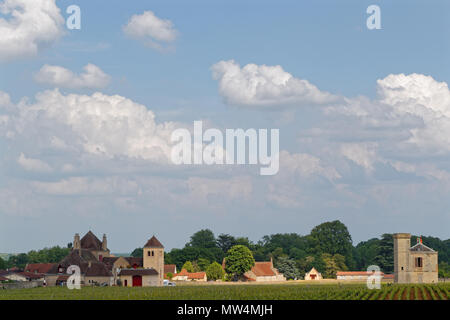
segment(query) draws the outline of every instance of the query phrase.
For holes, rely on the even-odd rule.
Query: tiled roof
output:
[[[368,276],[373,274],[373,272],[363,271],[339,271],[335,274],[338,276]],[[380,275],[384,275],[384,273],[382,272],[380,272]]]
[[[255,262],[255,264],[252,268],[251,271],[257,276],[275,276],[276,274],[276,272],[271,268],[273,267],[272,262],[268,261],[270,262]]]
[[[187,276],[189,280],[190,279],[202,279],[206,276],[206,272],[196,272],[192,273],[188,272],[187,271],[186,269],[182,269],[180,273],[173,275],[176,276]]]
[[[383,277],[385,279],[394,279],[394,274],[384,274]]]
[[[204,279],[206,275],[206,272],[195,272],[193,273],[189,273],[188,275],[188,279]]]
[[[81,247],[82,249],[99,250],[103,250],[102,247],[102,243],[90,230],[81,240]]]
[[[7,281],[10,280],[1,276],[0,277],[0,281]]]
[[[149,248],[164,248],[160,241],[154,236],[151,236],[153,237],[149,240],[147,242],[144,247]]]
[[[95,262],[97,263],[91,263],[91,266],[88,266],[88,267],[85,273],[86,276],[112,276],[111,272],[110,272],[105,264],[100,262]]]
[[[138,267],[143,267],[143,258],[141,257],[125,257],[125,259],[129,262],[130,266],[138,265],[136,266]]]
[[[138,275],[158,275],[158,273],[155,269],[151,268],[152,269],[122,269],[119,274],[120,275],[133,275],[131,276]]]
[[[55,263],[36,263],[34,264],[27,264],[25,268],[25,271],[35,273],[47,273],[50,269],[56,265]]]
[[[167,264],[169,265],[164,265],[164,271],[165,275],[166,273],[170,273],[175,274],[176,272],[176,265],[174,264]]]

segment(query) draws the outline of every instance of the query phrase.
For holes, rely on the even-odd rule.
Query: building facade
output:
[[[411,234],[407,233],[397,233],[393,235],[394,241],[394,282],[399,283],[438,283],[438,252],[428,247],[422,243],[422,239],[418,238],[417,244],[412,247],[410,245]]]

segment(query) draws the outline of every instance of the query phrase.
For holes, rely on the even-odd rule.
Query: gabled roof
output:
[[[270,262],[255,262],[255,264],[252,268],[251,271],[257,276],[276,276],[276,272],[273,270],[273,266],[272,262],[268,261]]]
[[[102,243],[90,230],[81,240],[81,247],[82,249],[99,250],[99,251],[103,250],[102,247]]]
[[[420,242],[410,248],[410,251],[423,252],[436,252],[436,251],[430,248],[423,244],[423,243]]]
[[[25,268],[25,271],[35,273],[48,273],[51,268],[54,267],[55,263],[36,263],[34,264],[27,264]]]
[[[313,266],[312,269],[308,272],[305,274],[320,274]]]
[[[144,247],[147,248],[164,248],[160,241],[154,236],[147,241],[147,242]]]

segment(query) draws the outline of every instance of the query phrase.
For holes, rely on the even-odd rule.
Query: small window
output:
[[[148,252],[148,256],[151,256],[151,252],[149,250]]]
[[[401,270],[404,270],[404,267],[401,267]]]
[[[420,257],[419,257],[415,259],[415,266],[421,268],[423,265],[423,259]]]
[[[152,256],[154,256],[154,251],[152,251]]]

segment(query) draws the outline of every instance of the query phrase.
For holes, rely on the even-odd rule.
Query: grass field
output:
[[[0,290],[0,300],[9,299],[18,299],[59,300],[64,299],[91,300],[125,300],[129,299],[142,300],[188,300],[192,299],[199,300],[258,300],[262,299],[273,300],[398,300],[450,300],[450,283],[433,285],[391,285],[383,284],[381,290],[368,290],[364,284],[347,284],[343,285],[335,284],[284,284],[262,285],[204,285],[200,286],[188,285],[172,287],[146,288],[100,287],[84,287],[80,290],[70,290],[64,287],[53,287],[28,289]]]

